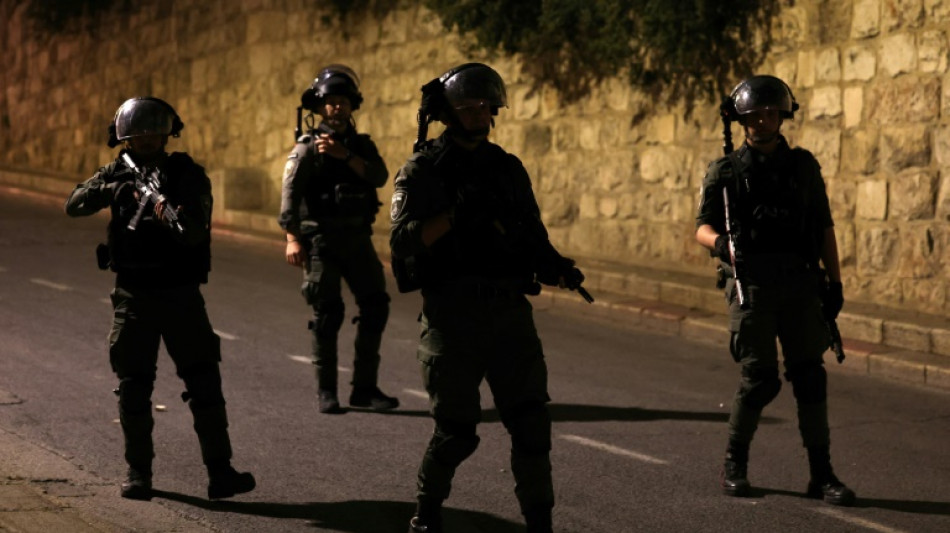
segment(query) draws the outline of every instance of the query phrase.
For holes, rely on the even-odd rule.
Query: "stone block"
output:
[[[824,86],[813,90],[808,106],[808,117],[811,119],[834,118],[839,117],[842,113],[842,94],[841,89],[836,86]]]
[[[915,126],[913,127],[891,127],[882,129],[880,149],[882,164],[887,171],[894,173],[912,167],[926,167],[930,165],[932,158],[931,137],[930,128]]]
[[[910,323],[892,321],[886,320],[883,324],[883,344],[893,347],[928,353],[931,349],[930,328]]]
[[[919,37],[918,54],[918,67],[921,72],[932,73],[946,73],[948,66],[948,47],[947,36],[943,31],[937,30],[929,30],[921,33]]]
[[[874,124],[889,127],[895,123],[919,122],[928,123],[932,121],[934,116],[934,109],[941,109],[941,80],[937,79],[903,76],[871,86],[868,102],[869,110],[869,119]]]
[[[856,212],[857,217],[866,220],[884,221],[887,216],[888,194],[888,183],[883,180],[871,180],[862,182],[857,185]]]
[[[842,337],[855,340],[878,344],[882,342],[883,336],[883,320],[867,316],[842,312],[839,316],[837,321]]]
[[[922,363],[902,358],[899,353],[883,355],[873,355],[869,356],[869,373],[874,376],[888,379],[892,379],[910,382],[922,385],[926,384],[926,366]]]
[[[950,368],[938,365],[927,365],[925,369],[925,379],[926,385],[948,391],[950,391]]]
[[[841,151],[841,129],[836,127],[823,127],[806,126],[802,128],[800,146],[811,151],[820,163],[823,176],[827,178],[837,175],[840,167]]]
[[[900,221],[932,219],[934,214],[934,198],[936,197],[937,177],[935,173],[928,171],[916,171],[912,170],[894,176],[889,185],[889,196],[888,219]]]
[[[864,99],[864,89],[861,87],[848,87],[844,89],[842,103],[844,121],[842,126],[847,129],[854,128],[860,126],[863,121]],[[852,157],[847,157],[846,160],[855,160],[858,158]]]
[[[815,73],[816,81],[821,82],[836,82],[840,80],[842,74],[839,53],[837,47],[828,47],[818,52],[815,65]]]
[[[942,174],[940,179],[935,210],[935,218],[938,220],[943,222],[950,221],[950,175],[946,174]]]
[[[863,39],[876,36],[880,33],[881,27],[881,5],[880,0],[854,0],[853,5],[853,17],[850,32],[851,39]]]
[[[815,86],[815,55],[814,51],[806,50],[798,52],[798,64],[797,69],[798,75],[797,79],[799,88],[806,89]]]
[[[924,10],[922,0],[886,0],[882,15],[882,27],[888,32],[903,28],[915,28],[920,26],[924,19]]]

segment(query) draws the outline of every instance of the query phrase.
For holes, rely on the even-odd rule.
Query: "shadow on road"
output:
[[[415,504],[410,502],[372,501],[309,502],[295,503],[214,501],[175,492],[153,490],[153,497],[178,502],[211,511],[242,514],[281,519],[305,520],[310,527],[349,533],[406,533],[409,520],[415,509]],[[510,521],[479,512],[446,508],[443,511],[443,519],[447,530],[481,531],[503,533],[523,533],[524,527]]]
[[[676,411],[670,410],[575,404],[550,403],[548,407],[552,420],[556,422],[576,422],[621,421],[637,422],[661,420],[678,420],[708,422],[728,422],[729,412]],[[364,412],[382,415],[414,417],[430,417],[429,411],[413,410],[373,411],[368,409],[347,408],[352,412]],[[482,413],[482,421],[486,423],[492,423],[501,421],[496,409],[485,409]],[[759,424],[773,424],[785,421],[779,418],[763,416]]]

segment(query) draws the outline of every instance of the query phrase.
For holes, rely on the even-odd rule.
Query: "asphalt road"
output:
[[[736,532],[741,531],[950,532],[950,394],[832,371],[829,386],[833,460],[839,477],[855,489],[860,499],[854,508],[836,508],[802,496],[808,477],[807,462],[798,436],[794,403],[789,385],[768,409],[752,449],[750,478],[755,488],[752,498],[732,499],[719,494],[717,482],[725,442],[727,410],[739,371],[722,348],[591,320],[566,309],[538,304],[535,315],[549,365],[553,420],[557,532]],[[307,329],[308,310],[299,294],[300,273],[284,263],[278,243],[216,234],[211,279],[204,292],[212,322],[222,338],[223,374],[237,468],[255,473],[259,489],[226,502],[205,501],[206,479],[187,406],[178,398],[183,389],[166,354],[161,356],[153,403],[165,407],[156,414],[155,500],[140,505],[169,507],[188,521],[230,532],[328,531],[362,533],[404,532],[413,508],[415,472],[432,427],[415,357],[419,296],[395,294],[382,352],[381,387],[402,400],[401,409],[385,414],[355,410],[339,416],[317,414]],[[55,452],[106,482],[118,483],[124,474],[114,386],[104,342],[112,319],[108,296],[113,277],[96,269],[93,250],[104,237],[106,218],[68,219],[58,203],[0,193],[0,393],[23,400],[0,405],[0,427]],[[484,423],[480,426],[481,446],[459,469],[445,515],[449,532],[522,532],[507,456],[510,445],[484,388]],[[347,384],[353,328],[347,320],[341,333],[341,384]],[[348,317],[353,315],[352,299],[347,298]]]

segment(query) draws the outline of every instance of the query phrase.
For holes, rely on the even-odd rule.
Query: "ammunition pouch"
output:
[[[370,216],[378,213],[381,204],[378,200],[375,190],[361,186],[348,183],[339,183],[334,187],[333,196],[333,200],[340,214],[354,214]]]
[[[394,277],[396,281],[399,292],[406,293],[421,289],[425,281],[425,260],[420,261],[418,257],[414,256],[403,258],[394,255],[390,258]]]

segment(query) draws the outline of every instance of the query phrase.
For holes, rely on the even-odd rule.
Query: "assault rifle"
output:
[[[323,134],[328,134],[337,141],[342,141],[340,134],[326,123],[321,121],[318,125],[314,126],[314,117],[312,113],[308,114],[305,118],[302,114],[303,108],[298,106],[296,113],[296,127],[294,131],[294,138],[295,144],[303,133],[303,126],[306,125],[308,131],[316,131]]]
[[[160,191],[161,184],[157,176],[159,172],[157,168],[147,174],[137,166],[128,153],[123,151],[121,155],[122,159],[133,173],[135,187],[139,194],[138,209],[128,224],[127,229],[134,232],[146,209],[153,205],[164,204],[163,216],[169,223],[172,228],[180,234],[185,231],[180,222],[178,210],[174,207]]]
[[[732,267],[739,306],[743,309],[747,308],[748,302],[746,297],[739,266],[740,264],[739,257],[740,253],[737,247],[736,239],[736,235],[730,214],[730,200],[728,192],[728,185],[723,187],[723,195],[726,231],[729,247],[730,263]]]

